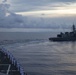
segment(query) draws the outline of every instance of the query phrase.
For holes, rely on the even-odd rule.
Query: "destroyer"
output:
[[[61,33],[56,36],[58,37],[53,37],[49,38],[49,40],[54,41],[76,41],[76,32],[75,25],[73,23],[72,30],[71,32],[67,32],[63,33],[61,31]]]

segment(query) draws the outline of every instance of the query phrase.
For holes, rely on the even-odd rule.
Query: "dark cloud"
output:
[[[21,27],[23,24],[23,17],[20,15],[18,15],[14,13],[9,11],[8,8],[11,6],[5,2],[7,0],[3,1],[4,2],[0,4],[0,27]]]
[[[34,27],[40,27],[38,28],[42,27],[46,27],[50,28],[48,27],[52,28],[62,26],[60,25],[66,23],[65,26],[66,24],[71,25],[74,21],[76,25],[76,21],[73,20],[76,19],[76,15],[75,15],[71,17],[72,16],[68,17],[67,16],[63,17],[59,17],[55,18],[57,17],[52,18],[54,17],[50,18],[46,18],[40,17],[34,18],[36,17],[31,17],[31,16],[28,18],[25,17],[25,18],[22,16],[9,11],[8,8],[11,6],[5,2],[8,0],[4,0],[3,2],[5,3],[1,4],[0,5],[0,27],[5,27],[9,28],[7,27],[11,28],[14,27],[12,28],[19,27],[31,27],[29,28]],[[24,11],[38,10],[37,9],[41,10],[42,9],[55,9],[53,8],[59,6],[59,7],[68,5],[72,3],[75,3],[75,0],[66,0],[68,1],[64,0],[65,1],[61,0],[11,0],[11,3],[12,11],[18,12],[17,11],[21,12]],[[45,14],[42,14],[42,16],[45,16]]]

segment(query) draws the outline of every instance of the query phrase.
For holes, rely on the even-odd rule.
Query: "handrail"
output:
[[[11,67],[10,63],[7,71],[7,75],[8,75]]]
[[[21,66],[16,60],[12,54],[13,53],[11,53],[8,51],[3,47],[2,46],[0,50],[1,50],[4,54],[8,56],[8,57],[11,61],[14,66],[16,66],[21,75],[25,75],[25,73],[22,67]]]

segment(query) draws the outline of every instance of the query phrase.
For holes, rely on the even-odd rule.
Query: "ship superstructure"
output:
[[[61,33],[56,36],[58,37],[53,37],[49,38],[49,40],[54,41],[76,41],[76,29],[74,24],[73,23],[72,30],[71,32],[64,32],[66,33],[61,32]]]

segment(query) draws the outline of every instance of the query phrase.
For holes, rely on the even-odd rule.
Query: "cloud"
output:
[[[6,0],[4,1],[2,1],[4,2],[0,4],[0,27],[21,27],[23,24],[23,17],[22,16],[9,11],[8,8],[9,10],[10,5],[6,3],[8,1]]]
[[[1,1],[4,3],[8,1],[6,0]]]
[[[4,0],[3,3],[0,4],[0,27],[11,28],[21,28],[19,27],[24,28],[25,26],[25,28],[29,27],[27,28],[34,28],[32,27],[37,28],[35,27],[41,28],[39,27],[43,28],[41,27],[46,28],[57,28],[61,26],[62,25],[64,27],[66,27],[66,25],[69,26],[70,26],[74,21],[76,25],[76,23],[74,19],[76,19],[76,13],[75,13],[76,11],[75,6],[76,8],[76,3],[72,3],[75,1],[73,0],[74,1],[69,0],[65,1],[67,0],[62,1],[64,0],[55,0],[57,1],[53,0],[11,0],[11,5],[12,4],[11,6],[17,7],[13,9],[12,10],[16,12],[17,13],[14,13],[10,11],[9,12],[9,8],[11,8],[9,3],[8,5],[7,2],[7,0]],[[23,17],[22,15],[19,14],[23,14],[27,16]],[[67,24],[63,25],[62,24],[66,23]],[[32,15],[32,16],[30,15],[31,13]]]
[[[37,10],[32,10],[25,12],[27,11],[17,12],[17,14],[21,14],[25,16],[31,16],[44,17],[60,17],[68,15],[66,16],[72,16],[76,15],[76,3],[69,3],[68,5],[63,3],[57,4],[58,3],[54,4],[56,3],[49,5],[48,6],[44,6],[40,8],[38,9],[40,10],[35,9]],[[50,7],[51,7],[51,8],[50,9]]]
[[[44,9],[43,10],[49,9],[53,9],[53,7],[57,7],[60,6],[60,7],[71,4],[72,3],[76,3],[76,0],[11,0],[12,7],[11,10],[16,12],[27,11],[39,10],[42,9],[40,10]]]
[[[55,17],[49,18],[51,17],[46,18],[40,17],[42,18],[38,17],[34,17],[30,16],[27,18],[27,21],[25,17],[26,22],[25,20],[25,22],[26,26],[24,27],[37,28],[50,28],[54,29],[59,28],[65,29],[66,27],[68,29],[69,27],[70,29],[73,23],[76,24],[75,18],[76,20],[76,15],[73,16],[65,16],[59,17]]]

